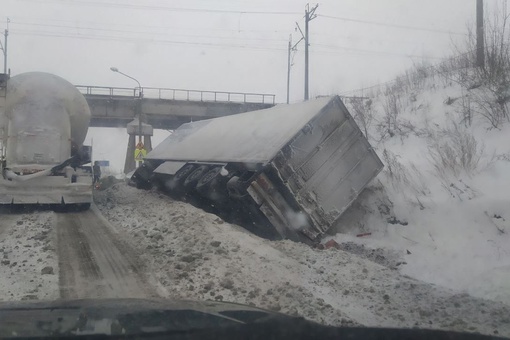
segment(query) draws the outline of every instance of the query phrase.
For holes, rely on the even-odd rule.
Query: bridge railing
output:
[[[110,96],[112,97],[117,96],[138,97],[140,92],[138,88],[129,88],[113,87],[91,86],[79,85],[75,85],[80,92],[85,95],[97,95]]]
[[[126,97],[139,98],[141,94],[145,98],[174,100],[195,101],[218,102],[253,103],[275,104],[275,94],[250,93],[234,92],[212,91],[207,91],[180,89],[160,88],[145,87],[139,88],[106,87],[98,86],[93,86],[75,85],[81,93],[87,95],[97,95],[115,97]]]

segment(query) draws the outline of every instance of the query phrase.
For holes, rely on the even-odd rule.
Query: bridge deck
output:
[[[120,88],[93,86],[81,86],[76,86],[85,96],[91,109],[92,115],[91,126],[124,127],[135,117],[138,104],[147,122],[155,128],[168,129],[174,129],[187,122],[218,117],[267,108],[275,105],[275,95],[267,94],[191,90],[160,88]]]

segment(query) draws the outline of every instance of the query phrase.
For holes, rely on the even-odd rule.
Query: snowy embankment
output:
[[[39,300],[54,300],[59,298],[58,271],[58,259],[55,251],[56,239],[56,232],[53,226],[54,212],[35,212],[24,214],[7,214],[1,216],[0,231],[0,301]]]
[[[370,248],[382,248],[404,254],[404,263],[399,268],[400,272],[414,278],[510,305],[510,123],[504,117],[494,126],[490,116],[509,111],[496,104],[486,88],[473,86],[470,90],[453,80],[459,75],[455,71],[447,74],[422,72],[418,70],[392,84],[365,94],[370,100],[355,100],[347,103],[355,118],[368,135],[370,141],[385,164],[385,170],[342,219],[335,230],[338,234],[331,236],[339,243],[350,242]],[[361,233],[372,233],[365,238],[355,237]]]
[[[251,234],[240,227],[226,223],[216,216],[153,191],[138,190],[121,183],[95,195],[96,204],[106,219],[135,247],[143,254],[143,260],[164,289],[168,298],[229,301],[254,305],[308,318],[322,323],[334,325],[359,324],[370,326],[438,328],[510,335],[510,306],[489,302],[411,279],[398,273],[395,268],[401,260],[400,255],[385,251],[372,258],[377,262],[337,249],[317,250],[306,245],[287,241],[267,241]],[[351,246],[350,251],[363,249]]]

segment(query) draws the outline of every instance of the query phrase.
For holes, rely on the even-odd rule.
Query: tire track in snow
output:
[[[134,298],[157,297],[156,290],[149,284],[136,260],[134,250],[122,243],[98,214],[97,209],[92,209],[84,212],[57,214],[58,249],[60,273],[59,279],[60,293],[62,299],[83,298],[97,298],[101,297],[114,298]]]

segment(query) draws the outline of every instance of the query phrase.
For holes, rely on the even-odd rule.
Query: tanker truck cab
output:
[[[22,205],[29,204],[48,204],[59,208],[70,207],[88,208],[92,201],[92,176],[85,165],[90,163],[90,148],[82,145],[86,135],[90,119],[90,111],[85,99],[74,86],[63,79],[50,74],[33,72],[18,75],[8,80],[3,113],[0,120],[4,132],[2,136],[2,158],[0,184],[0,204]]]

